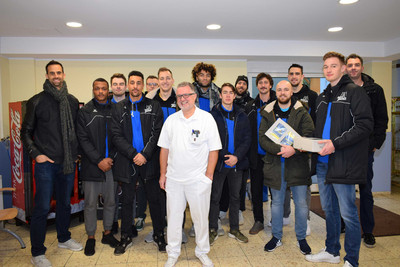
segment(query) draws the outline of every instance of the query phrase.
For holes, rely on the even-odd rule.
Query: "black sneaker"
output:
[[[120,255],[124,254],[127,249],[132,246],[132,238],[130,237],[122,237],[121,240],[117,246],[114,251],[114,255]]]
[[[375,247],[376,243],[374,235],[371,233],[364,233],[363,236],[363,242],[366,247],[371,248]]]
[[[112,233],[107,234],[106,236],[104,232],[103,231],[103,236],[101,242],[101,243],[110,245],[110,247],[115,248],[116,248],[119,243],[117,239],[114,237]]]
[[[159,251],[165,253],[166,251],[166,244],[164,236],[164,233],[163,233],[156,235],[157,234],[153,234],[153,241],[154,241],[153,243],[157,245]]]
[[[87,256],[91,256],[95,254],[95,239],[91,238],[92,239],[88,239],[85,246],[84,250],[84,254]]]
[[[138,236],[138,232],[136,227],[133,223],[132,228],[132,238],[136,238]]]
[[[299,247],[302,254],[305,255],[311,254],[311,249],[306,240],[307,239],[302,239],[304,240],[299,240],[298,243],[298,247]]]
[[[270,252],[274,251],[277,247],[282,246],[282,244],[281,240],[277,239],[276,237],[272,237],[272,239],[265,245],[264,250],[268,252]]]
[[[112,227],[111,231],[113,234],[117,234],[118,232],[118,227],[119,229],[118,222],[117,220],[115,223],[114,221]]]

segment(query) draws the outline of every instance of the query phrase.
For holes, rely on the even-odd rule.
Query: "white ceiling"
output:
[[[0,0],[0,54],[11,56],[35,55],[39,57],[48,54],[33,47],[27,43],[19,50],[15,48],[14,42],[21,40],[37,43],[50,47],[48,40],[63,40],[69,42],[79,40],[89,44],[95,44],[95,40],[108,40],[113,43],[135,40],[150,40],[157,43],[150,51],[135,53],[134,51],[120,54],[118,56],[134,55],[142,57],[161,57],[166,54],[163,40],[184,40],[193,44],[200,38],[205,45],[213,46],[214,40],[219,39],[221,44],[232,44],[236,40],[242,41],[251,40],[253,45],[259,41],[278,40],[287,48],[291,43],[300,42],[304,45],[312,40],[315,46],[318,42],[325,43],[332,42],[351,45],[358,41],[360,45],[371,46],[371,53],[366,56],[381,58],[389,57],[400,53],[400,48],[396,48],[400,37],[400,0],[362,0],[352,5],[340,5],[337,0],[173,0],[70,0],[66,1],[56,0]],[[80,21],[84,27],[77,29],[69,28],[64,24],[68,21]],[[208,31],[205,26],[211,23],[222,24],[222,29],[218,31]],[[327,29],[332,26],[342,26],[344,30],[337,33],[328,33]],[[244,58],[258,57],[248,50],[240,55]],[[72,54],[67,51],[53,52],[49,54]],[[290,51],[276,55],[292,56]],[[201,54],[215,56],[220,55],[207,52]],[[196,51],[188,52],[188,57],[200,49],[196,47]],[[98,51],[94,55],[111,53]],[[378,48],[383,50],[377,53],[372,52]],[[222,57],[227,55],[220,53]]]

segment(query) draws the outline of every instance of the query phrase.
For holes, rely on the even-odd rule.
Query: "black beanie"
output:
[[[247,76],[243,75],[239,75],[241,76],[238,76],[236,81],[235,84],[235,88],[236,86],[239,81],[243,81],[246,82],[246,83],[248,87],[248,80]]]

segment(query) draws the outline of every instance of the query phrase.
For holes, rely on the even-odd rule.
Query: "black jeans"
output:
[[[264,163],[262,160],[263,155],[258,154],[257,161],[257,169],[250,169],[251,177],[251,190],[253,209],[253,213],[255,222],[258,221],[262,223],[264,223],[263,209],[263,186],[264,178],[263,169]]]
[[[374,173],[373,172],[374,152],[369,152],[368,162],[367,179],[366,184],[359,184],[360,194],[360,221],[362,229],[364,233],[372,233],[374,228],[374,218],[373,209],[374,201],[372,193],[372,181]]]
[[[165,227],[165,214],[164,209],[162,206],[162,197],[158,179],[144,179],[143,183],[149,205],[150,210],[150,214],[152,221],[154,234],[157,235],[162,234]],[[132,237],[133,206],[133,202],[136,188],[136,183],[121,183],[122,191],[122,200],[121,223],[121,236],[128,237],[126,236]],[[140,176],[139,179],[142,179]]]
[[[209,228],[217,230],[218,228],[218,219],[220,208],[219,208],[222,191],[225,180],[227,180],[229,188],[229,197],[230,201],[229,206],[229,221],[231,230],[235,230],[239,229],[239,220],[240,194],[240,190],[242,182],[243,172],[241,171],[237,171],[233,168],[223,168],[221,172],[215,172],[213,181],[212,185],[211,198],[210,210],[209,219]]]

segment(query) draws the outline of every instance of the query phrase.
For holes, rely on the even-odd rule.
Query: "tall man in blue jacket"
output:
[[[35,181],[36,189],[33,213],[31,219],[30,235],[32,248],[31,249],[32,257],[31,261],[34,266],[51,266],[50,262],[45,256],[46,247],[44,246],[47,218],[50,207],[50,202],[54,189],[57,203],[56,212],[56,223],[58,247],[78,251],[83,249],[81,244],[72,239],[69,229],[71,208],[70,199],[74,184],[74,177],[78,152],[78,143],[75,130],[75,122],[79,108],[79,102],[75,97],[68,93],[66,82],[64,81],[65,75],[63,65],[56,61],[50,61],[46,66],[46,80],[43,86],[43,91],[32,97],[27,103],[27,109],[21,129],[21,136],[24,147],[35,161]]]
[[[220,207],[220,201],[225,179],[229,187],[229,219],[230,229],[228,236],[242,242],[247,243],[249,239],[239,231],[240,190],[242,184],[243,170],[247,169],[249,164],[247,156],[247,153],[251,143],[250,125],[247,117],[244,111],[237,105],[233,103],[236,95],[236,90],[231,83],[226,83],[221,86],[220,93],[221,102],[215,105],[211,112],[217,124],[221,140],[222,148],[219,152],[219,155],[212,186],[210,211],[209,220],[209,239],[211,246],[218,237],[217,231],[218,227],[218,218]]]
[[[263,168],[264,164],[262,158],[265,156],[266,152],[260,145],[259,140],[259,128],[261,121],[260,108],[276,99],[276,93],[272,90],[273,84],[273,79],[268,73],[259,73],[256,78],[256,83],[259,93],[254,100],[250,101],[246,106],[246,112],[250,122],[252,142],[250,147],[249,154],[251,181],[251,191],[253,208],[254,222],[253,226],[249,231],[250,234],[255,235],[264,229],[263,198],[263,183],[264,179]]]
[[[359,252],[361,241],[361,232],[357,209],[355,202],[355,184],[362,184],[366,182],[369,136],[373,128],[373,120],[369,98],[363,89],[352,82],[350,78],[344,74],[346,68],[344,55],[336,52],[328,52],[323,56],[324,63],[323,68],[324,76],[331,83],[317,99],[315,137],[325,139],[319,143],[325,144],[320,152],[313,157],[313,163],[316,167],[321,204],[326,216],[326,229],[327,235],[325,243],[325,248],[315,255],[306,255],[306,260],[313,262],[319,262],[340,263],[340,258],[340,231],[341,227],[340,214],[344,221],[346,229],[344,245],[347,254],[344,258],[345,266],[358,266]]]
[[[83,187],[85,195],[85,206],[84,211],[85,223],[85,227],[88,237],[84,251],[85,255],[90,256],[95,255],[95,233],[97,226],[97,203],[99,194],[101,194],[104,200],[103,207],[103,222],[104,230],[101,242],[109,245],[114,248],[119,244],[111,232],[113,222],[115,207],[115,185],[112,174],[112,170],[113,160],[115,153],[111,140],[111,100],[108,99],[109,86],[107,81],[102,78],[98,78],[93,83],[93,92],[94,98],[83,107],[78,113],[77,132],[78,140],[82,149],[81,170],[81,177],[83,181]]]
[[[119,255],[125,253],[126,249],[132,245],[132,235],[133,203],[137,180],[139,179],[144,186],[149,204],[150,212],[154,230],[153,239],[160,252],[165,252],[165,242],[164,233],[165,221],[162,215],[163,211],[161,203],[161,193],[158,181],[159,179],[159,150],[157,143],[163,122],[163,114],[159,103],[145,97],[142,92],[144,85],[144,78],[142,73],[138,71],[129,72],[128,81],[129,97],[114,105],[113,104],[112,123],[112,139],[118,153],[116,157],[113,171],[114,179],[121,182],[122,192],[121,235],[121,240],[119,244],[116,248],[114,254]]]

